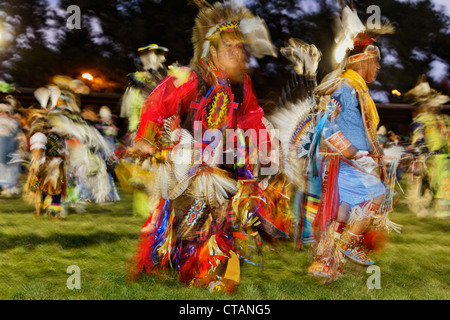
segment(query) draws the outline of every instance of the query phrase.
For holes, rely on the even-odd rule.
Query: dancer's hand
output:
[[[372,172],[378,165],[371,157],[361,157],[355,161],[357,164],[368,172]]]
[[[152,156],[156,153],[157,149],[149,143],[144,140],[138,140],[135,144],[134,148],[135,152],[139,153],[146,156]]]
[[[354,157],[356,157],[358,153],[358,149],[352,145],[351,145],[343,151],[342,152],[342,153],[346,158],[351,159],[357,159]]]
[[[151,223],[147,225],[141,229],[141,233],[145,233],[146,234],[154,232],[156,229],[156,223]]]

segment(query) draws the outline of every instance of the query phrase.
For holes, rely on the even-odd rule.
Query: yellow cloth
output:
[[[359,95],[363,95],[363,97],[360,97],[360,101],[364,102],[362,106],[367,113],[369,117],[371,128],[374,132],[376,132],[380,119],[377,111],[376,106],[372,98],[370,97],[368,88],[366,83],[364,79],[355,71],[351,69],[349,69],[343,73],[342,77],[348,80],[354,89],[355,88]]]
[[[226,279],[234,281],[238,283],[240,283],[240,268],[239,255],[235,254],[234,252],[230,251],[230,258],[228,259],[228,263],[224,277],[224,279]]]

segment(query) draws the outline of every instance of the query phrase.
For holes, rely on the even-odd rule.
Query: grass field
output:
[[[32,208],[19,197],[11,198],[0,198],[0,300],[26,300],[30,299],[63,300],[136,300],[141,299],[176,300],[180,299],[191,300],[203,299],[240,300],[355,299],[394,300],[398,299],[417,300],[425,299],[446,300],[450,299],[450,220],[413,217],[402,204],[397,205],[391,220],[404,226],[401,234],[391,233],[388,245],[375,261],[381,272],[381,289],[368,289],[366,280],[372,275],[365,272],[367,268],[350,263],[346,265],[346,277],[330,284],[325,284],[305,273],[310,260],[307,250],[300,252],[294,251],[292,243],[286,242],[275,245],[263,244],[264,269],[245,263],[242,268],[241,283],[232,295],[222,293],[210,294],[206,289],[185,287],[177,282],[175,274],[169,274],[163,279],[156,279],[148,275],[143,275],[135,282],[127,282],[127,260],[132,257],[138,240],[138,232],[145,219],[141,217],[133,217],[131,200],[128,195],[122,193],[123,201],[110,205],[89,205],[84,213],[69,212],[68,218],[53,222],[46,218],[36,219],[32,213]],[[81,273],[81,289],[69,290],[66,283],[71,274],[66,271],[70,265],[79,266]]]

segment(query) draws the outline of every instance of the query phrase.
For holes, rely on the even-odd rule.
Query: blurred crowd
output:
[[[99,199],[80,182],[75,187],[76,173],[81,170],[75,171],[68,164],[71,151],[74,157],[73,140],[74,132],[63,133],[67,168],[64,192],[61,192],[62,209],[55,208],[58,214],[63,209],[63,215],[67,214],[68,207],[72,207],[79,211],[84,211],[84,204],[91,202],[100,202],[105,203],[119,200],[120,196],[115,185],[124,174],[124,169],[120,165],[118,171],[121,176],[117,178],[116,167],[122,159],[129,158],[132,149],[133,131],[127,130],[125,134],[119,135],[119,129],[116,124],[118,116],[113,114],[108,106],[86,105],[74,108],[61,103],[48,111],[38,102],[29,106],[23,106],[11,93],[3,92],[0,102],[0,181],[1,197],[17,196],[30,192],[28,182],[33,160],[30,140],[35,133],[36,119],[43,118],[42,115],[54,113],[65,114],[78,123],[80,131],[88,127],[98,133],[97,138],[104,139],[100,144],[105,143],[109,148],[109,156],[102,158],[107,174],[110,178],[111,196]],[[411,125],[410,135],[400,135],[381,124],[376,135],[387,158],[398,159],[397,178],[404,190],[401,201],[407,203],[411,211],[418,216],[436,216],[449,217],[449,165],[450,117],[441,111],[439,106],[416,106]],[[134,192],[134,211],[145,217],[148,213],[148,206],[142,181],[136,184],[141,188],[130,188],[129,180],[121,179],[125,192]],[[93,152],[96,148],[91,137],[82,142]],[[99,171],[82,168],[93,173]],[[132,129],[138,127],[135,122]]]
[[[35,215],[48,215],[57,218],[66,216],[69,208],[74,208],[78,211],[84,211],[84,205],[91,202],[106,203],[120,200],[115,183],[116,178],[114,168],[124,148],[123,137],[118,136],[119,130],[115,123],[115,117],[107,105],[99,107],[94,105],[80,106],[80,88],[85,89],[82,83],[66,77],[61,77],[49,86],[40,88],[35,91],[36,103],[25,107],[10,93],[4,92],[0,101],[0,180],[1,196],[6,197],[22,195],[24,199],[36,207]]]
[[[410,212],[420,217],[450,217],[450,162],[449,158],[450,124],[450,116],[441,112],[441,105],[432,104],[425,106],[416,106],[413,115],[413,120],[410,126],[410,135],[400,135],[382,125],[376,133],[386,156],[399,159],[396,175],[397,179],[403,188],[401,195],[401,202],[407,204]]]

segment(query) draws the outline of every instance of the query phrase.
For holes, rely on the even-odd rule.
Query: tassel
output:
[[[163,207],[157,222],[157,228],[155,232],[156,234],[154,243],[152,244],[153,248],[151,254],[152,261],[156,265],[161,262],[161,258],[158,252],[159,247],[161,246],[165,239],[168,235],[168,231],[170,228],[170,221],[171,223],[170,217],[172,212],[171,207],[170,200],[166,200]]]
[[[328,156],[323,159],[322,164],[323,169],[323,162],[327,159],[326,169],[324,179],[322,183],[322,193],[319,207],[318,212],[314,221],[314,225],[318,228],[320,232],[326,229],[327,225],[333,221],[336,217],[338,211],[339,201],[338,175],[339,173],[339,156]]]

